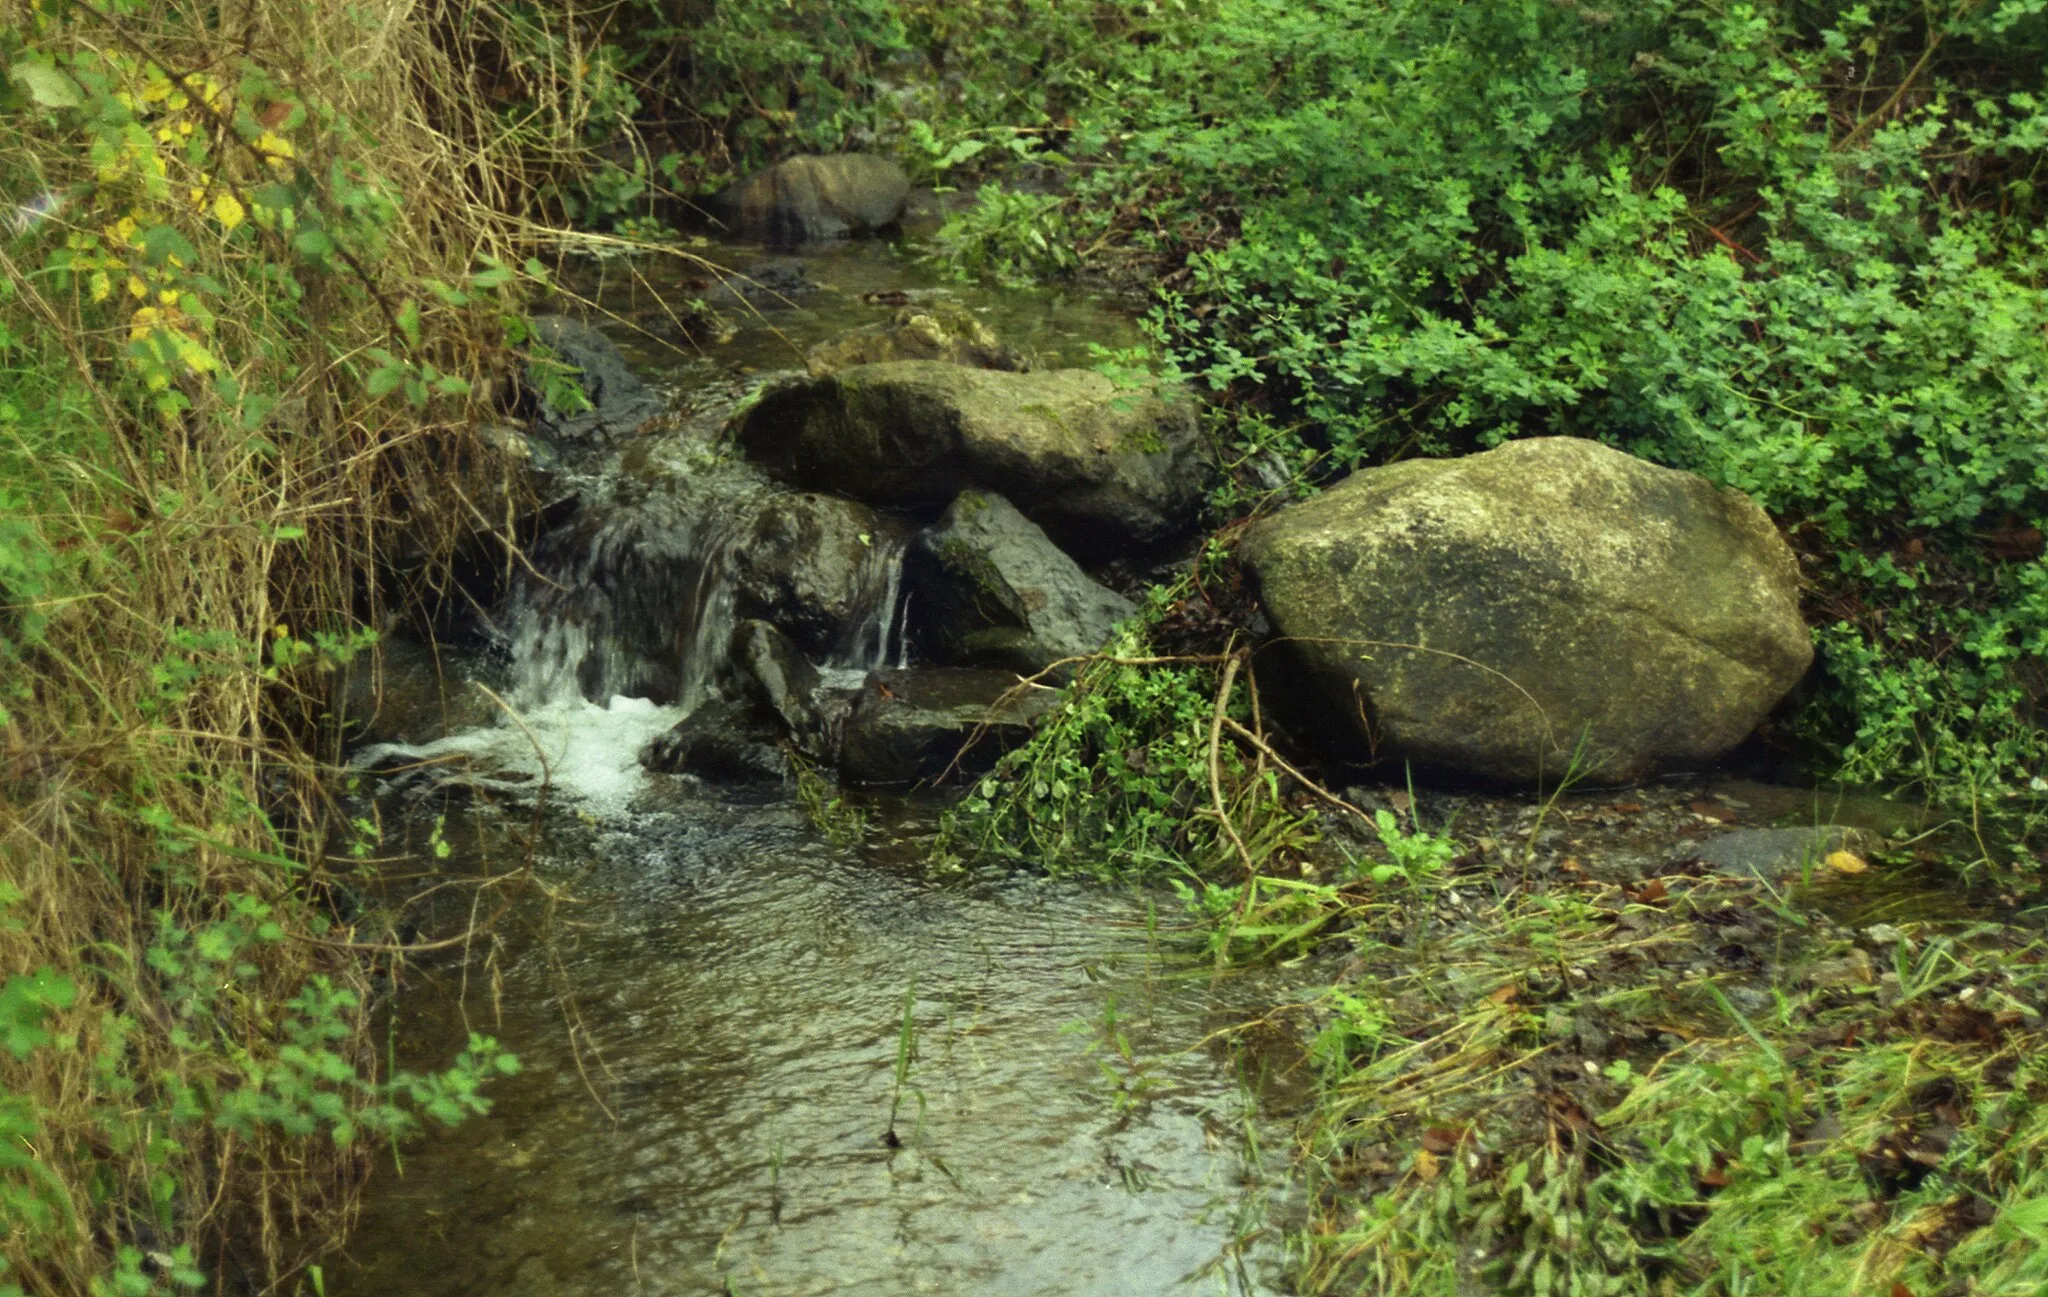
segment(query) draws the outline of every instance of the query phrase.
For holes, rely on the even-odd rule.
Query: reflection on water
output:
[[[935,882],[827,851],[789,805],[731,805],[675,790],[669,807],[578,838],[591,866],[547,930],[510,934],[490,969],[471,968],[470,1014],[487,1028],[493,998],[504,1007],[497,1033],[523,1057],[525,1072],[497,1087],[494,1116],[428,1139],[377,1180],[350,1261],[329,1266],[330,1291],[362,1295],[807,1293],[1112,1294],[1268,1291],[1278,1249],[1254,1243],[1240,1262],[1232,1245],[1261,1226],[1285,1173],[1285,1151],[1251,1154],[1290,1067],[1202,1042],[1272,1003],[1276,985],[1163,976],[1141,899],[1030,881]],[[410,992],[401,1038],[449,1041],[460,1033],[450,972]],[[915,1056],[897,1097],[897,1055],[906,994],[912,994]],[[898,1149],[884,1139],[896,1096]]]
[[[496,1033],[525,1063],[523,1074],[494,1086],[495,1115],[424,1139],[376,1177],[351,1255],[326,1267],[329,1292],[366,1297],[764,1293],[1117,1294],[1268,1291],[1281,1257],[1261,1230],[1285,1178],[1285,1151],[1252,1152],[1276,1135],[1283,1088],[1301,1083],[1294,1059],[1236,1053],[1231,1030],[1283,995],[1271,975],[1213,985],[1204,970],[1168,975],[1142,899],[1024,880],[945,881],[827,849],[789,801],[730,802],[639,769],[634,754],[706,691],[732,621],[704,591],[726,580],[733,524],[768,488],[712,450],[725,407],[759,371],[799,367],[805,347],[955,288],[872,242],[807,253],[804,276],[821,287],[754,315],[728,306],[739,334],[690,358],[613,327],[633,358],[664,375],[694,419],[574,465],[581,513],[535,548],[546,578],[521,587],[504,618],[521,718],[411,749],[390,745],[356,755],[364,767],[416,761],[467,770],[471,786],[520,799],[544,782],[555,808],[540,874],[575,903],[529,904],[464,967],[411,974],[395,1038],[451,1052],[472,1025]],[[1130,347],[1136,329],[1106,303],[981,289],[958,295],[1002,337],[1050,364],[1088,364],[1088,343]],[[692,270],[674,261],[608,269],[589,289],[608,309],[656,331]],[[888,656],[899,570],[884,561],[876,569],[872,643],[855,657]],[[915,1056],[899,1089],[896,1064],[907,995]],[[488,872],[491,863],[463,847],[451,865]]]

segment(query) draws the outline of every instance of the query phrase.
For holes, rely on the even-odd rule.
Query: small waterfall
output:
[[[738,616],[775,615],[751,602],[763,597],[746,563],[768,507],[783,495],[746,464],[717,463],[645,480],[618,476],[596,485],[571,519],[537,541],[504,607],[501,621],[512,660],[510,703],[518,718],[416,747],[365,751],[358,764],[400,760],[456,767],[473,783],[511,789],[541,777],[589,805],[623,808],[645,783],[637,759],[644,746],[706,702],[738,689],[730,649]],[[819,665],[827,681],[842,687],[909,657],[904,562],[907,546],[901,535],[874,534],[840,608],[849,608],[836,646]]]
[[[829,671],[861,674],[906,663],[908,654],[906,609],[908,597],[902,582],[907,545],[897,537],[877,537],[863,570],[856,616],[852,618],[839,648],[823,666]]]
[[[545,706],[580,699],[601,704],[614,697],[646,698],[688,711],[712,696],[725,669],[735,613],[734,563],[764,492],[757,477],[719,474],[587,505],[576,520],[537,544],[533,565],[511,597],[508,624],[519,702],[526,706]]]

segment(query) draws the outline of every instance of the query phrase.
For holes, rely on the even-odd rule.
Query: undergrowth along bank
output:
[[[2025,817],[2048,790],[2041,662],[2048,653],[2047,472],[2039,430],[2048,420],[2048,261],[2039,188],[2048,151],[2048,12],[2032,0],[1741,5],[1665,0],[1617,8],[1525,0],[1475,6],[1450,0],[1127,0],[1084,7],[1016,0],[999,9],[940,0],[861,0],[861,4],[715,4],[676,21],[621,7],[603,36],[651,121],[652,171],[615,212],[655,213],[661,184],[690,196],[789,151],[873,148],[894,154],[922,181],[982,189],[936,239],[941,255],[966,273],[1006,276],[1107,272],[1154,292],[1155,365],[1213,391],[1226,412],[1234,466],[1218,518],[1273,507],[1363,465],[1547,433],[1593,437],[1750,493],[1782,523],[1804,556],[1821,670],[1784,729],[1826,774]]]
[[[485,8],[271,1],[227,10],[166,0],[11,0],[0,12],[0,473],[0,1292],[130,1294],[277,1284],[332,1242],[376,1142],[484,1110],[483,1083],[516,1065],[486,1036],[448,1042],[443,1070],[388,1072],[365,1034],[371,1000],[408,951],[373,905],[380,847],[374,826],[332,816],[317,757],[331,753],[330,692],[338,667],[374,653],[376,626],[447,594],[451,555],[464,545],[510,552],[523,484],[471,430],[507,403],[505,344],[521,340],[520,302],[546,270],[523,254],[520,208],[584,147],[585,108],[553,78],[556,27]],[[548,103],[508,128],[496,105],[513,94]]]

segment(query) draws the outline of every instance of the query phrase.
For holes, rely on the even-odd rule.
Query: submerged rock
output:
[[[629,434],[664,412],[666,402],[633,373],[615,344],[594,327],[562,315],[540,315],[530,320],[534,340],[554,352],[574,372],[566,376],[545,370],[537,363],[528,366],[527,381],[534,397],[536,425],[551,436],[574,442],[596,433]],[[559,410],[548,400],[550,389],[563,377],[576,378],[591,406],[586,410]]]
[[[927,667],[874,673],[862,688],[846,720],[840,754],[840,774],[849,783],[899,786],[970,777],[986,772],[1002,753],[1027,741],[1037,720],[1057,704],[1058,691],[1036,687],[1020,688],[1013,673],[967,668]]]
[[[1177,389],[1121,389],[1099,372],[1079,369],[1010,373],[932,361],[902,361],[856,366],[825,377],[795,380],[769,390],[738,424],[737,438],[748,454],[778,476],[808,488],[834,491],[884,506],[938,508],[969,487],[1001,492],[1063,547],[1084,558],[1106,557],[1168,539],[1192,525],[1211,469],[1190,396]]]
[[[887,597],[885,568],[902,543],[903,528],[873,510],[851,501],[821,494],[798,493],[779,496],[762,505],[735,553],[734,568],[738,615],[770,621],[813,657],[823,659],[838,650],[862,621],[874,611],[874,602]]]
[[[648,770],[663,773],[687,773],[714,783],[778,782],[791,773],[789,757],[780,746],[776,724],[747,703],[715,699],[696,708],[670,730],[653,740],[640,755],[640,764]]]
[[[1774,881],[1783,877],[1820,874],[1829,856],[1835,852],[1864,846],[1870,836],[1858,830],[1835,825],[1791,828],[1739,828],[1700,843],[1696,857],[1723,874],[1761,878]]]
[[[1746,737],[1807,669],[1813,649],[1800,613],[1795,559],[1765,514],[1748,497],[1585,440],[1543,437],[1458,459],[1408,461],[1357,473],[1318,497],[1290,507],[1248,532],[1241,553],[1286,648],[1307,670],[1313,707],[1354,753],[1514,781],[1556,780],[1568,771],[1612,782],[1718,756]]]
[[[935,360],[979,368],[1020,372],[1030,367],[1024,356],[1002,343],[991,330],[966,308],[948,303],[901,307],[888,322],[863,326],[833,340],[813,346],[806,357],[808,372],[819,378],[854,366],[908,360]]]
[[[903,214],[910,192],[909,178],[896,163],[867,153],[795,156],[730,186],[714,201],[721,215],[742,235],[782,246],[875,231],[895,224]]]
[[[1053,662],[1099,649],[1117,622],[1137,612],[1133,602],[1095,582],[1037,526],[1000,495],[970,490],[957,496],[937,525],[918,535],[906,559],[905,577],[923,654],[938,663],[1000,666],[1028,675]]]

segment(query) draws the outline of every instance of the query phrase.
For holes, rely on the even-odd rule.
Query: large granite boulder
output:
[[[968,668],[921,667],[870,674],[845,721],[840,750],[840,773],[848,783],[897,786],[970,778],[987,772],[1003,752],[1027,742],[1036,721],[1056,705],[1059,692],[1041,687],[1018,688],[1018,679],[1009,672]]]
[[[866,153],[794,156],[731,186],[714,201],[720,213],[741,235],[785,246],[875,231],[896,223],[902,217],[911,186],[900,165]]]
[[[1193,523],[1211,467],[1191,398],[1179,389],[1131,390],[1090,369],[1012,373],[931,361],[901,361],[852,367],[824,377],[793,380],[768,390],[737,426],[738,441],[750,456],[787,481],[892,507],[942,507],[963,489],[1000,491],[1067,550],[1085,559],[1104,558],[1171,538]]]
[[[1658,768],[1707,761],[1739,743],[1807,670],[1813,649],[1800,613],[1796,561],[1766,515],[1748,497],[1585,440],[1542,437],[1459,459],[1406,461],[1357,473],[1317,497],[1287,508],[1247,532],[1241,553],[1285,648],[1305,668],[1314,710],[1354,752],[1509,781],[1555,781],[1571,769],[1601,780],[1630,780]]]
[[[845,646],[860,624],[876,616],[878,602],[894,593],[887,588],[889,557],[903,542],[904,528],[856,502],[825,495],[798,493],[779,496],[760,506],[733,556],[738,615],[771,621],[811,656],[822,660]]]
[[[1031,675],[1054,661],[1099,650],[1116,623],[1136,613],[1133,602],[1095,582],[1037,526],[1000,495],[970,490],[957,497],[937,524],[918,535],[906,557],[905,581],[920,655],[942,664],[998,666]]]
[[[1001,342],[991,329],[966,308],[946,302],[900,307],[889,321],[859,327],[835,339],[814,345],[806,355],[807,370],[815,378],[860,365],[907,360],[935,360],[988,369],[1022,371],[1031,367],[1024,356]]]
[[[560,441],[577,441],[597,433],[620,434],[632,432],[664,412],[665,401],[632,372],[616,345],[596,328],[564,315],[539,315],[529,321],[532,340],[553,353],[553,360],[530,362],[526,379],[533,394],[535,425]],[[588,409],[565,408],[572,402],[563,402],[561,409],[551,397],[559,393],[561,380],[573,380],[587,399]]]

